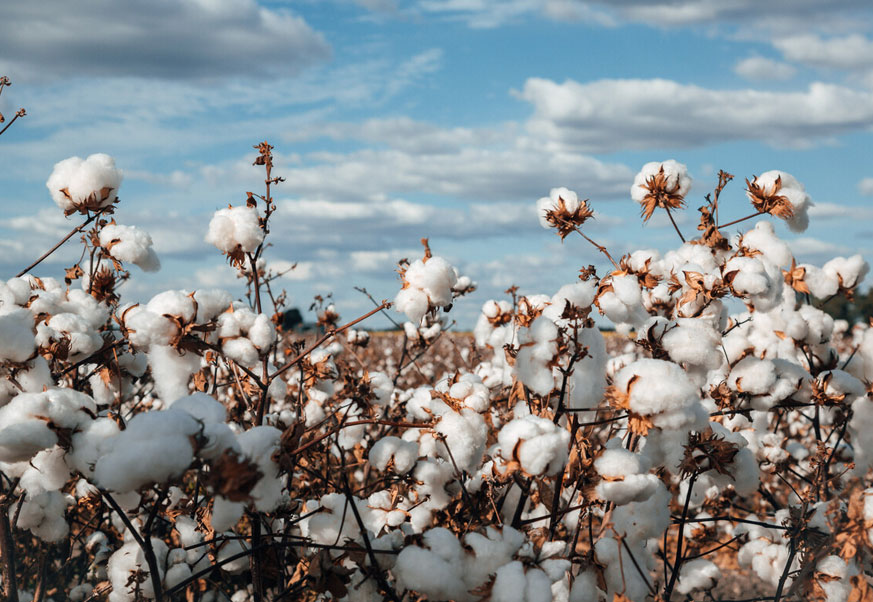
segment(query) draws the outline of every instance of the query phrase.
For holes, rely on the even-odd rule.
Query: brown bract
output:
[[[671,183],[662,166],[657,174],[650,176],[642,187],[648,191],[647,195],[641,200],[643,220],[647,222],[650,219],[656,208],[671,209],[678,209],[684,207],[684,197],[678,193],[679,185],[678,177]]]
[[[546,211],[545,216],[550,225],[557,229],[562,240],[594,215],[587,204],[587,199],[579,202],[579,206],[574,211],[570,211],[566,206],[565,200],[560,196],[554,209]]]
[[[790,270],[782,270],[785,283],[792,287],[796,291],[802,293],[809,294],[810,290],[804,280],[806,271],[805,267],[797,267],[795,258],[792,258],[792,264]]]
[[[783,219],[788,219],[794,216],[794,208],[788,198],[778,194],[782,187],[781,177],[777,177],[771,189],[768,189],[761,185],[757,184],[757,176],[753,176],[752,182],[746,179],[747,189],[751,201],[756,210],[763,213],[767,213]]]
[[[704,432],[689,434],[689,443],[685,447],[684,457],[679,466],[683,478],[695,473],[699,474],[709,470],[714,470],[719,473],[733,478],[727,466],[732,464],[739,449],[736,445],[715,434],[711,428],[707,428]]]

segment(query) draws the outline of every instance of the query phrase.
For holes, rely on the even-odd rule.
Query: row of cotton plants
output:
[[[475,348],[460,350],[457,365],[436,372],[419,366],[448,325],[447,311],[476,284],[424,244],[421,258],[400,263],[401,288],[392,302],[374,300],[373,310],[343,324],[332,305],[321,304],[322,335],[306,338],[281,330],[282,297],[264,263],[273,205],[272,147],[262,142],[255,163],[265,170],[265,190],[214,214],[205,234],[248,284],[241,300],[222,290],[170,290],[140,305],[126,302],[118,285],[160,265],[148,232],[112,221],[123,174],[106,154],[57,163],[46,184],[60,210],[80,221],[82,258],[57,278],[37,278],[28,271],[0,283],[0,555],[5,600],[162,600],[219,601],[304,600],[615,601],[728,599],[726,583],[741,581],[765,600],[868,600],[873,558],[873,488],[866,487],[873,462],[873,404],[867,394],[873,375],[873,330],[833,320],[816,305],[834,295],[851,295],[869,271],[861,256],[836,258],[820,266],[798,263],[777,230],[805,230],[810,198],[790,174],[772,170],[745,182],[752,215],[719,222],[736,204],[718,207],[732,176],[721,172],[717,189],[701,201],[699,235],[664,253],[644,249],[616,258],[585,233],[585,222],[597,216],[588,202],[562,187],[536,202],[541,224],[561,237],[581,235],[612,265],[604,274],[582,265],[579,278],[553,291],[485,302],[474,332]],[[669,161],[645,164],[629,191],[644,217],[684,210],[692,182],[684,165]],[[365,319],[379,311],[397,316],[404,342],[400,357],[367,363]],[[594,317],[628,337],[612,354]]]

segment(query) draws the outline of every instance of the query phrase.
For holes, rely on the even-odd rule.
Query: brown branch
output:
[[[30,265],[18,273],[15,277],[20,277],[27,273],[53,253],[68,240],[74,235],[79,232],[97,218],[102,213],[98,212],[88,217],[83,223],[72,230],[62,239]]]

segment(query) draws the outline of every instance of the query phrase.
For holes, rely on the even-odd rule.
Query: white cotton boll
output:
[[[404,286],[395,299],[395,310],[406,315],[415,324],[420,323],[421,319],[428,310],[443,306],[449,305],[453,299],[452,289],[457,283],[457,276],[456,271],[443,257],[433,256],[424,260],[419,259],[409,265],[403,275]]]
[[[625,547],[612,537],[606,536],[598,540],[595,545],[595,551],[597,562],[604,566],[603,573],[607,588],[607,599],[612,599],[616,593],[623,592],[626,597],[635,602],[645,600],[649,591],[646,583],[634,567],[634,562]],[[641,545],[635,542],[627,542],[628,546],[637,562],[646,571],[646,561],[652,556],[646,553]]]
[[[245,509],[246,504],[242,502],[237,502],[231,501],[220,495],[216,495],[213,504],[211,520],[212,528],[216,531],[226,531],[232,529],[240,519]]]
[[[841,257],[837,257],[824,264],[822,271],[826,273],[831,274],[839,281],[840,286],[849,289],[853,288],[860,284],[869,271],[869,265],[859,253],[849,258]]]
[[[82,584],[72,587],[69,593],[69,598],[70,602],[82,602],[90,596],[94,588],[92,584]]]
[[[71,157],[56,164],[46,183],[52,198],[61,209],[67,214],[80,210],[83,206],[90,210],[97,210],[112,204],[117,198],[117,193],[122,181],[122,171],[116,168],[113,158],[105,154],[93,154],[83,160],[79,157]]]
[[[836,272],[822,269],[810,264],[801,264],[797,267],[804,268],[804,276],[803,280],[812,295],[820,299],[824,299],[836,294],[839,288],[840,282]]]
[[[745,297],[750,296],[766,295],[774,288],[774,284],[771,280],[762,261],[756,257],[741,256],[730,259],[724,266],[724,276],[732,275],[731,284],[737,295]],[[781,278],[779,283],[781,291]]]
[[[446,449],[445,458],[455,464],[460,471],[473,472],[481,463],[485,448],[488,431],[488,427],[480,414],[465,407],[460,413],[449,411],[442,415],[436,425],[435,430],[443,436],[442,448]]]
[[[517,461],[526,474],[552,476],[562,469],[568,459],[569,432],[547,419],[532,415],[528,415],[521,418],[516,418],[504,425],[498,434],[498,441],[500,448],[500,455],[507,461]]]
[[[194,299],[197,304],[197,311],[195,319],[196,323],[204,323],[213,319],[228,309],[231,304],[233,299],[231,295],[226,291],[218,289],[202,289],[194,292]]]
[[[772,361],[760,359],[752,356],[744,358],[732,368],[728,380],[728,384],[733,390],[754,395],[766,395],[777,380],[775,367]]]
[[[248,253],[254,252],[264,239],[264,231],[260,228],[258,212],[255,208],[244,206],[223,208],[215,212],[209,224],[205,240],[215,246],[224,253],[232,252],[238,249]]]
[[[660,482],[656,475],[647,474],[649,466],[643,457],[620,447],[620,441],[614,439],[607,443],[607,448],[594,462],[595,469],[602,478],[596,488],[597,495],[602,499],[613,502],[619,506],[633,502],[638,502],[650,498]]]
[[[0,334],[0,362],[10,361],[15,362],[23,362],[35,354],[36,346],[34,334],[34,315],[26,309],[14,309],[10,310],[3,306],[0,307]]]
[[[380,471],[384,471],[393,459],[394,471],[398,474],[404,474],[413,468],[417,460],[419,446],[417,442],[405,441],[395,436],[387,436],[376,441],[370,449],[368,457],[372,466]]]
[[[649,497],[636,502],[632,502],[615,507],[612,519],[617,532],[628,537],[629,541],[640,542],[661,535],[671,522],[670,509],[670,503],[671,495],[662,482],[658,481],[654,489]]]
[[[140,546],[134,541],[128,541],[109,558],[107,569],[109,579],[112,585],[112,592],[109,597],[110,601],[124,601],[133,600],[138,579],[133,579],[134,575],[144,575],[146,579],[139,584],[139,591],[142,596],[149,599],[154,599],[155,595],[149,571],[148,563]],[[164,576],[163,568],[167,552],[167,546],[163,541],[152,537],[151,542],[158,561],[159,575],[162,581]]]
[[[578,573],[573,580],[573,584],[570,590],[568,602],[597,602],[603,599],[597,586],[597,576],[593,570],[585,570]]]
[[[742,235],[742,244],[750,249],[760,251],[765,259],[777,266],[782,267],[786,267],[790,265],[793,258],[790,248],[786,242],[778,238],[770,221],[758,221],[753,229],[747,232]]]
[[[724,355],[720,347],[721,339],[721,334],[705,321],[697,319],[680,318],[674,327],[667,329],[662,338],[662,345],[674,362],[687,364],[693,366],[701,366],[708,369],[718,368],[724,362]]]
[[[224,405],[208,394],[201,392],[198,392],[173,400],[171,404],[174,409],[184,411],[206,424],[223,423],[226,418],[226,409]]]
[[[392,381],[385,372],[376,371],[367,373],[368,381],[372,392],[375,396],[374,402],[381,407],[387,406],[391,401],[394,391],[394,386]]]
[[[117,225],[112,223],[107,225],[100,231],[99,238],[100,245],[107,250],[111,256],[120,261],[132,263],[139,266],[145,272],[154,272],[160,270],[160,262],[153,248],[153,241],[148,232],[134,226]]]
[[[168,590],[188,579],[192,574],[191,567],[187,564],[176,564],[167,569],[164,579],[163,586]]]
[[[640,359],[625,367],[615,375],[614,382],[617,389],[629,395],[629,408],[640,415],[651,415],[675,409],[681,409],[699,402],[698,392],[681,367],[672,362],[653,359]]]
[[[535,568],[526,569],[520,561],[516,560],[500,567],[497,571],[490,598],[494,602],[548,602],[552,600],[551,591],[551,581],[542,570]]]
[[[189,381],[192,375],[200,369],[200,358],[194,352],[180,352],[170,346],[152,345],[148,349],[148,361],[155,384],[155,388],[159,398],[164,401],[165,407],[169,407],[173,401],[187,395]]]
[[[394,301],[394,307],[397,312],[405,314],[413,323],[418,324],[428,310],[429,306],[427,294],[423,291],[417,288],[410,287],[401,289]]]
[[[249,568],[250,564],[250,555],[249,548],[245,540],[239,539],[231,539],[225,541],[221,546],[218,552],[216,560],[222,570],[231,574],[238,574]],[[230,531],[227,535],[235,535]],[[234,557],[237,557],[233,560],[227,560]]]
[[[57,442],[57,436],[48,425],[74,430],[91,421],[96,412],[96,404],[88,395],[69,389],[50,389],[41,393],[21,393],[0,409],[0,462],[17,462],[30,460],[38,451],[54,446]]]
[[[524,534],[511,527],[505,526],[499,529],[488,526],[484,533],[469,532],[464,536],[464,547],[472,553],[472,557],[464,565],[464,579],[469,590],[473,590],[489,581],[490,577],[495,574],[500,567],[512,561],[514,555],[525,542]]]
[[[516,358],[516,369],[520,380],[538,395],[547,395],[554,387],[554,376],[551,364],[558,352],[557,342],[558,336],[558,329],[554,322],[541,315],[526,328],[520,329],[518,336],[520,348]]]
[[[777,178],[782,185],[776,194],[784,197],[789,201],[794,215],[786,220],[789,229],[795,232],[804,232],[809,224],[808,210],[813,204],[803,185],[791,175],[785,172],[777,170],[772,170],[762,174],[754,179],[753,183],[762,188],[767,194],[775,191]],[[747,192],[747,196],[752,199],[751,194]]]
[[[130,344],[137,349],[147,348],[151,345],[168,345],[178,332],[177,326],[168,318],[160,314],[153,312],[141,305],[121,307],[119,314],[124,325],[128,332]]]
[[[826,602],[847,602],[852,591],[852,585],[847,579],[849,566],[839,556],[829,555],[820,560],[816,566],[816,581],[826,595]]]
[[[580,202],[576,193],[564,187],[552,188],[548,197],[542,197],[536,202],[538,219],[542,227],[548,229],[552,227],[549,223],[546,217],[547,212],[557,210],[562,200],[566,211],[572,214],[579,208]]]
[[[593,280],[588,281],[579,282],[562,286],[554,296],[550,299],[549,304],[543,311],[543,315],[555,322],[559,320],[568,303],[573,308],[579,310],[589,309],[594,301],[597,290],[597,283]]]
[[[20,475],[19,486],[28,493],[35,495],[44,491],[61,490],[69,478],[71,473],[65,461],[66,451],[60,447],[56,446],[39,452],[27,463],[27,467]],[[3,469],[7,476],[11,476],[9,469]]]
[[[244,455],[251,460],[256,463],[263,476],[249,493],[255,502],[255,508],[262,512],[268,512],[274,510],[280,502],[282,483],[278,478],[279,467],[273,459],[274,454],[279,448],[282,431],[272,426],[257,426],[238,435],[237,439]]]
[[[435,528],[427,531],[423,537],[423,543],[428,547],[406,546],[399,555],[393,571],[400,586],[405,589],[411,589],[423,594],[434,600],[465,600],[469,598],[462,578],[465,553],[459,541],[451,532],[443,528]]]
[[[679,580],[676,587],[677,591],[682,594],[689,594],[694,591],[711,589],[721,577],[721,570],[712,562],[703,558],[697,558],[689,561],[683,564],[680,573]]]
[[[163,483],[182,474],[194,460],[191,437],[200,431],[200,423],[187,412],[172,410],[144,412],[135,416],[127,423],[127,428],[115,437],[104,442],[100,450],[102,455],[97,462],[94,471],[95,482],[101,487],[118,492],[128,492],[150,483]],[[149,462],[143,462],[142,458],[149,458]]]
[[[417,462],[412,476],[420,483],[415,487],[419,495],[429,497],[428,506],[433,509],[442,509],[450,503],[451,498],[445,490],[445,486],[454,479],[454,469],[450,462],[440,459],[435,460],[428,458]]]
[[[630,192],[631,198],[637,202],[641,202],[649,192],[646,188],[647,182],[650,178],[657,176],[662,168],[666,178],[668,190],[672,190],[674,194],[684,197],[690,190],[692,180],[685,165],[672,159],[662,162],[647,162],[636,175]]]
[[[54,542],[61,540],[69,533],[69,527],[65,518],[65,511],[71,500],[59,491],[46,491],[38,494],[26,496],[18,516],[17,527],[24,529],[28,529],[43,541]]]

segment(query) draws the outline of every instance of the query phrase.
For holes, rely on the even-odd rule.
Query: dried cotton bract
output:
[[[640,172],[636,174],[631,190],[631,198],[642,205],[642,214],[645,221],[650,219],[657,207],[665,210],[682,208],[685,197],[690,190],[692,181],[685,165],[672,159],[662,162],[651,162],[644,165]]]
[[[792,231],[797,232],[802,232],[806,230],[809,223],[808,210],[813,204],[803,185],[790,174],[777,170],[772,170],[753,178],[751,182],[747,181],[747,196],[755,208],[760,212],[770,214],[785,220]]]
[[[562,239],[584,223],[589,218],[594,215],[587,204],[587,200],[579,200],[575,192],[563,187],[551,189],[549,197],[540,198],[537,202],[537,212],[540,223],[544,228],[556,228]]]

